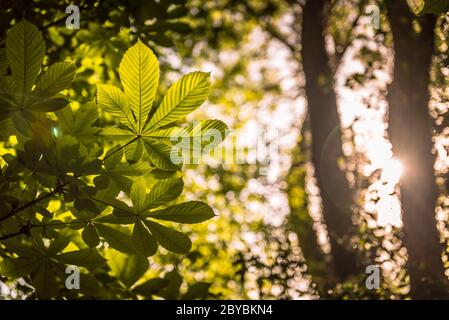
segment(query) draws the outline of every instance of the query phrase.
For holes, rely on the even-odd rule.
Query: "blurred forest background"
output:
[[[118,65],[124,52],[139,38],[156,53],[161,67],[161,91],[165,91],[174,80],[191,70],[211,71],[212,95],[190,118],[203,117],[221,119],[233,130],[228,139],[247,145],[250,156],[256,157],[257,130],[273,134],[270,139],[278,139],[279,159],[263,159],[255,164],[219,164],[211,160],[199,165],[186,165],[184,172],[185,200],[203,200],[213,207],[218,216],[206,223],[182,227],[194,240],[191,253],[181,256],[162,251],[151,258],[151,274],[157,276],[175,270],[189,283],[207,283],[207,299],[314,299],[318,298],[357,299],[449,298],[448,224],[449,218],[448,176],[449,124],[448,54],[449,16],[444,14],[446,1],[366,0],[135,0],[77,1],[80,11],[80,29],[70,30],[65,27],[67,1],[40,1],[0,0],[0,36],[4,41],[6,32],[16,21],[26,18],[42,31],[47,47],[46,65],[69,58],[76,61],[78,69],[69,93],[74,103],[91,101],[95,96],[95,83],[119,84]],[[369,290],[365,284],[369,264],[379,266],[381,274],[380,287]],[[2,295],[16,298],[26,288],[20,284],[7,286],[1,283]],[[3,125],[1,131],[2,147],[7,149],[12,133]]]

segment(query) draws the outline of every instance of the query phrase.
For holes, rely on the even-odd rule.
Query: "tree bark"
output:
[[[337,163],[343,158],[341,135],[340,120],[337,108],[336,97],[333,86],[333,73],[329,65],[329,58],[326,51],[324,34],[325,22],[329,7],[330,1],[326,0],[308,0],[305,5],[303,14],[302,35],[302,49],[303,69],[306,81],[305,89],[308,103],[308,107],[312,137],[312,162],[314,166],[317,183],[320,191],[324,221],[327,226],[332,252],[335,275],[339,281],[343,281],[358,272],[356,255],[350,247],[350,238],[353,233],[354,226],[351,218],[352,193],[345,175]]]
[[[413,15],[408,6],[406,0],[387,0],[386,4],[393,37],[395,56],[393,80],[389,87],[388,97],[389,107],[389,135],[395,157],[399,159],[404,166],[404,170],[400,183],[400,188],[403,217],[404,244],[407,249],[408,257],[407,269],[410,277],[411,295],[413,299],[438,298],[447,297],[448,292],[447,279],[444,275],[444,269],[442,261],[442,247],[439,241],[439,234],[436,227],[435,212],[435,206],[437,195],[437,189],[434,172],[434,157],[432,153],[432,127],[428,109],[429,97],[430,66],[434,49],[434,36],[436,17],[432,15],[425,15],[418,18]],[[420,32],[416,32],[412,25],[414,19],[418,19],[420,26]]]

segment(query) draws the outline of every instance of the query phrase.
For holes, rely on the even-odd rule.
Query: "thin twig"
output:
[[[107,202],[101,200],[94,197],[90,197],[90,199],[91,199],[104,205],[105,205],[109,206],[118,210],[124,211],[132,214],[132,212],[130,212],[125,209],[118,207],[115,206]]]
[[[24,234],[24,232],[22,229],[18,231],[17,232],[5,235],[0,237],[0,241],[1,241],[14,237],[18,235]]]
[[[58,192],[65,186],[69,183],[67,182],[59,186],[52,191],[33,200],[18,207],[13,209],[6,215],[2,217],[0,217],[0,222],[1,222],[13,216],[17,213],[26,209],[38,203],[43,200],[52,196]]]

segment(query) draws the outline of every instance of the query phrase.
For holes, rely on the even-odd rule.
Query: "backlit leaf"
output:
[[[187,235],[178,231],[169,228],[162,225],[149,220],[145,220],[145,224],[151,232],[161,246],[168,250],[176,253],[183,254],[188,253],[190,250],[192,245],[191,241]]]
[[[125,95],[128,98],[137,121],[138,133],[142,130],[153,103],[159,80],[159,66],[158,61],[151,49],[138,40],[136,44],[130,48],[124,55],[119,67],[120,80],[123,86]]]
[[[6,43],[6,51],[8,59],[12,72],[13,77],[17,90],[21,97],[21,105],[24,105],[27,95],[31,90],[36,81],[40,69],[42,65],[45,53],[45,45],[41,34],[37,27],[26,20],[23,20],[15,24],[8,33]]]
[[[203,72],[192,72],[184,76],[173,85],[167,92],[158,108],[148,124],[147,128],[150,129],[164,126],[173,122],[187,115],[200,106],[208,97],[210,89],[210,74]]]

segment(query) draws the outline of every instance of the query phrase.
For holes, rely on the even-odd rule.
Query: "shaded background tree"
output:
[[[447,266],[447,260],[437,260],[440,248],[438,237],[447,242],[447,205],[444,181],[447,172],[446,153],[447,50],[444,45],[448,30],[443,8],[435,8],[427,1],[422,11],[438,15],[434,34],[436,45],[422,43],[419,21],[436,19],[426,15],[419,18],[411,13],[403,1],[396,4],[412,23],[417,37],[401,37],[405,46],[425,48],[430,69],[423,64],[411,63],[411,71],[420,73],[421,103],[413,103],[421,115],[410,115],[409,126],[396,130],[401,134],[417,134],[416,127],[429,132],[435,121],[435,131],[426,138],[426,165],[412,170],[423,175],[426,169],[426,179],[432,184],[432,152],[436,153],[437,189],[425,188],[427,210],[414,214],[424,220],[422,229],[411,231],[407,218],[418,206],[409,211],[403,200],[404,230],[401,218],[399,178],[403,166],[402,181],[407,185],[408,160],[392,158],[388,134],[395,130],[386,120],[393,122],[393,111],[402,117],[404,105],[395,103],[387,84],[393,76],[392,90],[395,86],[403,93],[411,89],[401,87],[413,79],[397,80],[398,66],[396,38],[388,1],[278,1],[192,0],[188,1],[117,1],[87,2],[81,4],[81,30],[68,30],[64,27],[66,2],[37,1],[33,8],[20,1],[6,2],[2,30],[6,30],[24,16],[42,29],[49,50],[45,66],[66,57],[76,59],[79,69],[68,96],[84,103],[95,96],[95,83],[106,82],[119,86],[117,71],[122,52],[139,36],[154,50],[161,62],[161,93],[181,74],[197,68],[212,71],[213,87],[208,105],[195,113],[194,117],[211,116],[225,121],[240,141],[253,141],[249,132],[277,130],[280,138],[279,166],[264,162],[243,165],[212,163],[185,167],[186,200],[205,200],[220,213],[219,217],[201,226],[183,227],[195,240],[191,252],[183,257],[164,252],[152,257],[152,267],[145,278],[158,277],[171,282],[170,289],[160,289],[157,282],[151,289],[155,297],[181,298],[187,289],[180,276],[189,284],[199,283],[197,297],[234,298],[366,298],[443,297],[444,289],[431,280],[414,287],[412,278],[434,274],[438,280]],[[407,251],[412,259],[414,249],[429,248],[433,263],[413,274],[410,263],[406,269]],[[365,286],[364,266],[377,263],[381,268],[383,280],[378,290],[368,290]],[[429,234],[429,243],[420,242],[415,246],[406,241],[415,231]],[[411,149],[396,140],[392,134],[393,151],[415,156]],[[366,5],[375,5],[379,10],[379,28],[375,27]],[[10,132],[3,128],[4,149],[11,147]],[[426,85],[430,83],[430,122],[427,114]],[[114,286],[110,297],[131,297]],[[432,200],[437,197],[437,226],[435,230]],[[100,114],[100,123],[111,123],[111,119]],[[103,281],[112,281],[110,271]],[[315,26],[307,34],[307,24]],[[414,120],[423,125],[415,127]],[[317,76],[318,68],[324,76]]]

